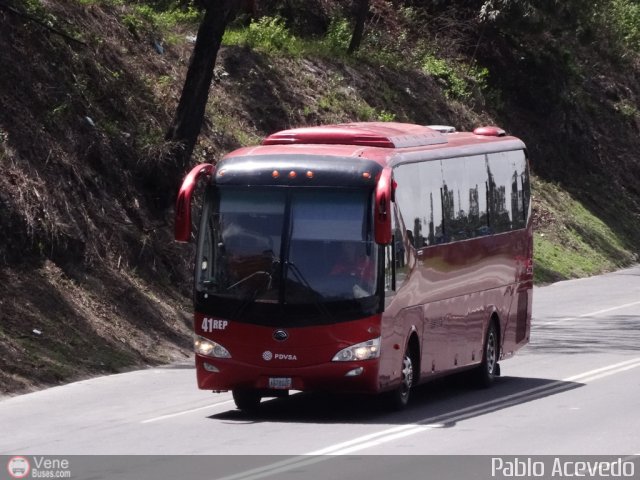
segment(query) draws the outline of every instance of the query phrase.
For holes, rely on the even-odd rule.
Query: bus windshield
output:
[[[372,297],[376,294],[377,280],[377,249],[373,241],[371,192],[362,190],[336,189],[276,189],[223,186],[209,190],[204,208],[197,257],[197,291],[205,293],[219,302],[226,300],[255,304],[274,304],[300,307],[306,305],[312,310],[333,302],[358,300]]]

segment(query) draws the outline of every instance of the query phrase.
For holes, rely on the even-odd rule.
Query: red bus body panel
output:
[[[500,320],[501,359],[507,358],[529,341],[533,282],[527,255],[531,230],[530,225],[526,230],[426,248],[416,251],[411,261],[414,265],[408,280],[388,304],[382,317],[381,331],[391,333],[383,338],[382,351],[394,355],[381,355],[380,378],[391,379],[389,384],[382,382],[383,389],[399,384],[396,374],[409,334],[415,331],[420,339],[420,381],[424,382],[450,371],[476,365],[481,361],[483,344],[489,320],[495,312]],[[403,348],[393,349],[398,343]]]

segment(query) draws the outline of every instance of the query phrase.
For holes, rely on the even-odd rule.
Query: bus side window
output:
[[[402,285],[406,272],[406,255],[405,240],[398,220],[395,213],[392,216],[392,240],[390,244],[385,246],[385,292],[394,292]]]
[[[397,229],[395,216],[392,212],[391,216],[392,240],[390,244],[384,246],[384,283],[385,295],[391,294],[396,290],[395,273],[395,262],[394,260],[396,256],[396,231]],[[391,211],[393,212],[393,206]]]
[[[393,292],[396,290],[395,279],[395,266],[393,261],[395,254],[395,235],[392,235],[392,242],[384,247],[385,248],[384,263],[384,279],[385,293]]]

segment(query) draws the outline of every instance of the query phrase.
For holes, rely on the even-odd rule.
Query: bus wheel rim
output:
[[[496,362],[496,338],[493,329],[489,333],[488,340],[487,338],[486,359],[487,370],[490,375],[494,373]]]
[[[411,359],[408,355],[405,355],[403,360],[402,375],[402,395],[405,396],[409,394],[409,391],[413,382],[413,367]]]

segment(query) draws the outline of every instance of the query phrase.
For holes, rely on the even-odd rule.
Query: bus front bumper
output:
[[[228,359],[223,360],[204,356],[196,354],[196,362],[197,380],[199,389],[219,391],[239,389],[321,391],[347,393],[377,393],[379,389],[378,373],[379,369],[379,363],[377,359],[371,360],[347,362],[331,362],[309,366],[268,368],[242,363]]]

